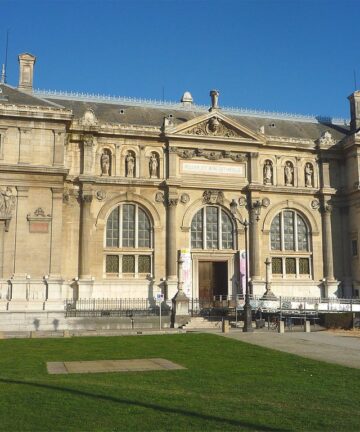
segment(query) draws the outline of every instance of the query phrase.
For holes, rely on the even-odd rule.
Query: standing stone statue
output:
[[[292,166],[291,162],[286,162],[285,168],[284,169],[285,181],[285,185],[288,186],[292,186],[293,184],[293,172],[294,170]]]
[[[157,178],[158,176],[158,162],[156,154],[153,153],[151,156],[150,161],[150,177],[153,178]]]
[[[264,183],[265,185],[270,184],[272,184],[273,172],[271,161],[267,160],[265,163],[264,168]]]
[[[219,91],[217,90],[211,90],[210,92],[211,102],[212,106],[211,106],[210,110],[217,109],[219,108],[218,103],[219,95]]]
[[[8,186],[7,187],[1,190],[0,191],[0,217],[9,218],[11,217],[15,206],[15,201],[16,199],[12,192],[12,188]]]
[[[110,156],[105,150],[104,152],[101,156],[101,171],[102,175],[107,176],[109,175],[110,169]]]
[[[311,164],[309,163],[308,162],[305,166],[305,186],[308,187],[313,187],[313,169]]]
[[[126,176],[129,177],[134,177],[135,160],[134,156],[130,153],[129,152],[126,158]]]

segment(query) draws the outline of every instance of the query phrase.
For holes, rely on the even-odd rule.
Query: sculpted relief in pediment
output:
[[[212,117],[207,121],[205,121],[194,126],[184,131],[185,134],[195,135],[202,136],[210,136],[217,137],[215,136],[230,137],[243,137],[244,135],[239,134],[239,132],[225,124],[220,118],[216,117]]]

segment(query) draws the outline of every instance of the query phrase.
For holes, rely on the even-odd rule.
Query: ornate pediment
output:
[[[183,135],[204,138],[224,138],[237,139],[249,141],[263,142],[264,138],[261,134],[254,132],[247,128],[235,122],[231,119],[227,117],[218,110],[217,110],[186,122],[180,125],[174,126],[170,123],[165,129],[165,133],[173,135]]]
[[[233,138],[238,137],[244,137],[244,135],[239,133],[236,129],[232,128],[220,119],[215,116],[208,120],[194,126],[194,127],[187,129],[184,133],[191,135],[205,136],[218,137],[216,136],[223,137],[229,137]]]

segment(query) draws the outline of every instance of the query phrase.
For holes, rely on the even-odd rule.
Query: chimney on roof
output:
[[[355,91],[355,92],[351,94],[348,98],[350,102],[350,112],[351,116],[350,127],[351,132],[353,132],[357,131],[360,127],[360,91]]]
[[[19,72],[19,83],[18,88],[23,91],[32,92],[33,88],[33,75],[34,65],[37,58],[31,54],[27,53],[23,53],[18,56],[19,64],[20,65]]]

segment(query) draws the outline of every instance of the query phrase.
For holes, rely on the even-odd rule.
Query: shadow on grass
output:
[[[171,408],[149,403],[126,399],[121,399],[116,397],[105,395],[91,393],[80,390],[69,388],[55,386],[47,384],[0,378],[0,382],[8,384],[24,385],[34,387],[43,388],[68,393],[79,396],[83,396],[96,399],[112,402],[119,404],[130,405],[151,409],[166,413],[171,413],[196,418],[209,421],[213,421],[238,427],[244,427],[258,431],[273,432],[288,432],[288,429],[281,429],[247,422],[243,422],[225,418],[197,413],[197,412],[176,408]]]

